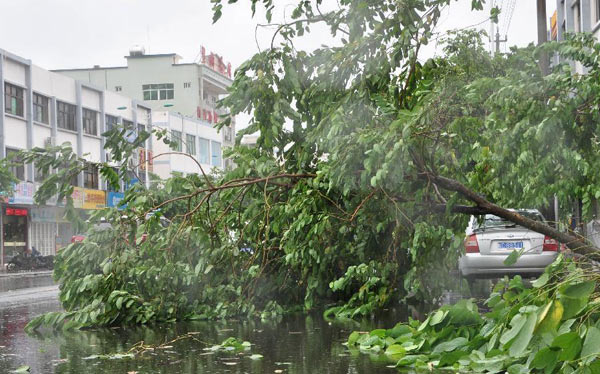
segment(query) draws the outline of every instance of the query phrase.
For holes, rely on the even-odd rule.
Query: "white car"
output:
[[[553,262],[559,253],[559,242],[543,234],[535,232],[494,215],[486,215],[478,218],[472,216],[466,231],[465,253],[459,260],[459,270],[462,276],[469,278],[484,277],[494,277],[508,275],[536,276],[543,273],[545,267]],[[545,222],[544,218],[538,210],[530,209],[526,210],[512,210],[530,219]],[[515,250],[523,251],[521,255],[515,263],[511,265],[504,264],[505,259]]]

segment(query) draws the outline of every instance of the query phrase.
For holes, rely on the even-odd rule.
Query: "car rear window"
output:
[[[489,214],[484,217],[479,219],[475,222],[474,229],[494,228],[507,227],[513,227],[518,226],[512,222],[494,215],[489,215]],[[527,218],[540,222],[544,222],[543,217],[539,213],[526,211],[518,211],[519,214]]]

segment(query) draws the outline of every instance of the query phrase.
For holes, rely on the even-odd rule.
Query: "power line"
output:
[[[507,14],[508,18],[508,22],[506,24],[504,32],[505,36],[508,33],[512,19],[516,5],[516,0],[512,0],[511,4],[510,5],[509,11]]]

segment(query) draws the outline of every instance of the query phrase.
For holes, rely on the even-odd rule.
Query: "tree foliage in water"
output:
[[[468,214],[494,214],[553,237],[582,252],[591,254],[597,249],[579,237],[530,220],[504,208],[546,206],[555,193],[564,205],[573,199],[582,199],[587,215],[600,192],[598,181],[598,100],[600,70],[594,57],[599,48],[588,35],[543,47],[587,66],[589,75],[574,75],[568,63],[557,65],[549,76],[543,77],[536,62],[540,50],[531,47],[492,57],[484,50],[479,34],[469,30],[447,36],[443,56],[419,61],[420,47],[439,37],[432,32],[445,1],[378,1],[365,2],[341,1],[337,10],[322,12],[318,3],[299,2],[291,23],[279,26],[271,48],[258,53],[238,68],[229,96],[221,102],[232,114],[251,113],[250,125],[237,136],[260,132],[256,147],[237,146],[227,154],[237,167],[215,176],[194,175],[173,177],[146,190],[140,187],[127,191],[125,212],[98,212],[91,222],[106,214],[114,229],[92,233],[83,243],[71,245],[57,257],[56,274],[66,312],[47,315],[31,323],[32,328],[42,323],[87,326],[252,315],[270,316],[292,308],[313,309],[332,302],[339,304],[328,312],[338,316],[360,317],[409,297],[431,300],[440,294],[461,251]],[[106,147],[123,167],[116,173],[109,165],[99,165],[103,176],[113,184],[126,175],[132,152],[144,139],[133,145],[123,140],[127,129],[117,128],[106,134]],[[325,24],[331,31],[335,45],[308,52],[295,49],[294,40],[318,25]],[[49,150],[33,150],[25,160],[51,166],[70,164],[70,171],[80,172],[82,162],[67,155],[64,146]],[[57,179],[43,185],[38,196],[42,200],[58,192],[69,199],[69,187]],[[173,222],[165,228],[156,217],[162,214]]]
[[[463,300],[451,306],[445,306],[432,313],[423,321],[411,320],[407,323],[399,323],[391,329],[377,329],[368,333],[354,332],[348,337],[349,350],[384,357],[402,370],[412,369],[418,371],[446,370],[455,372],[522,373],[597,373],[600,369],[600,323],[599,314],[600,300],[597,293],[598,275],[589,268],[585,270],[571,261],[564,259],[561,255],[529,288],[525,287],[520,277],[504,280],[496,284],[490,296],[485,302],[486,313],[480,312],[473,300]]]

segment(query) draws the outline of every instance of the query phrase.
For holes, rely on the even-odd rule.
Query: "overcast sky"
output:
[[[252,20],[247,0],[234,5],[224,5],[223,18],[213,25],[210,0],[0,0],[0,48],[32,60],[34,64],[49,69],[90,67],[94,65],[109,66],[119,66],[127,64],[124,57],[132,45],[143,45],[148,53],[177,53],[182,56],[184,62],[191,62],[198,56],[201,45],[221,55],[235,67],[256,52],[255,30],[257,23],[266,23],[261,13]],[[507,33],[509,45],[524,46],[536,40],[535,0],[495,0],[504,11],[500,16],[501,34]],[[470,12],[471,0],[458,0],[448,9],[444,10],[439,27],[440,31],[464,27],[482,22],[489,17],[489,0],[485,12]],[[312,49],[327,41],[327,36],[322,32],[314,32],[298,45]],[[260,46],[264,48],[270,44],[271,30],[261,28],[257,35]],[[426,58],[439,51],[434,42],[424,53]],[[555,10],[556,0],[548,0],[548,16]],[[294,4],[296,0],[274,0],[278,4]],[[489,32],[489,21],[478,26]],[[511,3],[515,7],[509,22]],[[276,17],[283,20],[283,12]],[[291,13],[291,5],[286,10]]]

